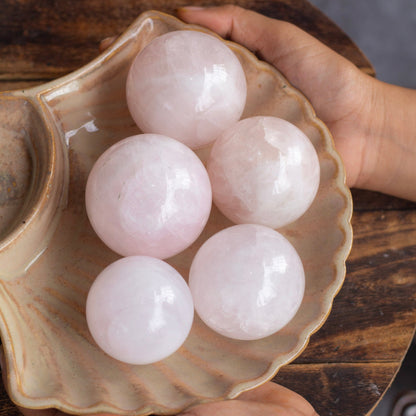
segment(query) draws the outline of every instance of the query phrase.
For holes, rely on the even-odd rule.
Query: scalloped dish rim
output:
[[[50,82],[26,90],[26,94],[39,106],[43,105],[41,96],[54,89],[75,80],[92,71],[97,67],[105,64],[133,36],[139,36],[143,24],[148,20],[160,19],[164,21],[174,22],[181,30],[186,29],[201,31],[215,36],[246,57],[261,71],[268,71],[285,80],[293,93],[294,98],[299,101],[307,119],[311,123],[318,129],[325,142],[325,149],[333,160],[338,169],[333,180],[334,186],[333,192],[338,192],[345,202],[343,209],[337,215],[337,228],[342,232],[344,239],[339,248],[334,254],[332,266],[335,270],[333,283],[326,288],[322,310],[326,313],[318,320],[308,323],[298,336],[299,341],[295,348],[288,353],[289,358],[283,364],[279,357],[271,359],[267,370],[258,378],[242,381],[235,381],[229,389],[220,397],[213,399],[196,399],[188,406],[209,401],[234,398],[244,391],[251,389],[271,379],[283,365],[288,364],[300,355],[306,348],[312,334],[319,330],[330,314],[335,296],[341,290],[346,274],[346,261],[352,246],[352,228],[351,224],[352,210],[352,199],[351,194],[346,184],[346,175],[341,159],[335,148],[334,142],[329,130],[320,119],[318,119],[312,106],[299,90],[292,86],[280,72],[269,64],[260,60],[251,52],[242,46],[230,41],[226,41],[212,32],[199,26],[187,24],[168,14],[151,10],[141,14],[109,47],[89,63],[69,74]],[[5,354],[7,370],[7,389],[13,401],[20,406],[31,404],[31,408],[46,408],[53,407],[57,409],[75,414],[84,414],[92,412],[117,412],[117,407],[104,400],[88,408],[80,408],[53,397],[38,399],[26,396],[18,382],[18,378],[9,376],[9,370],[14,359],[13,342],[5,348]],[[184,409],[165,409],[157,407],[157,403],[151,403],[141,409],[136,409],[129,414],[125,409],[120,409],[121,414],[146,415],[154,413],[170,414],[175,413]],[[6,318],[0,308],[1,319],[0,326],[2,338],[13,340],[13,336],[9,332]],[[7,93],[22,96],[18,90]],[[38,206],[42,201],[35,201],[33,206]],[[42,191],[42,199],[46,196]]]

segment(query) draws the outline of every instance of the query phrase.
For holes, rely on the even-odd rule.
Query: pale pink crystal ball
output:
[[[134,256],[124,258],[113,263],[103,270],[95,280],[88,294],[86,308],[86,316],[89,329],[94,339],[100,348],[115,359],[131,364],[147,364],[161,360],[169,356],[181,346],[189,334],[193,320],[193,301],[188,287],[179,273],[172,267],[161,260],[144,256]]]
[[[270,228],[260,225],[244,224],[230,227],[219,232],[205,242],[195,256],[190,271],[189,283],[196,311],[202,320],[215,331],[227,337],[243,340],[259,339],[272,334],[284,327],[294,316],[300,305],[304,294],[305,278],[302,263],[294,247],[279,233]]]
[[[318,157],[314,147],[306,135],[294,125],[280,118],[259,116],[242,120],[224,132],[214,143],[207,167],[211,182],[214,202],[223,214],[236,223],[255,223],[277,228],[292,222],[305,213],[312,203],[318,190],[320,178],[320,169]]]
[[[209,216],[212,200],[211,187],[206,169],[194,152],[180,142],[165,136],[152,134],[144,134],[127,138],[115,144],[101,155],[91,170],[86,187],[86,206],[89,219],[94,229],[103,242],[116,252],[124,256],[145,255],[161,258],[167,258],[180,252],[194,242],[204,228]]]
[[[214,37],[200,32],[183,30],[171,32],[156,38],[137,55],[129,71],[126,88],[128,107],[133,118],[143,132],[164,134],[180,141],[194,149],[202,146],[212,141],[225,129],[238,121],[244,109],[247,91],[245,75],[238,58],[223,42]]]

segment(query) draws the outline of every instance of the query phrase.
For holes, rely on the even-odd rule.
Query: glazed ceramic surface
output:
[[[289,85],[286,79],[269,65],[259,61],[243,47],[227,42],[242,63],[248,83],[248,96],[243,116],[270,115],[283,118],[295,124],[309,137],[318,153],[321,171],[320,186],[312,206],[299,220],[279,230],[295,246],[305,267],[305,296],[295,318],[280,332],[259,341],[236,341],[217,335],[196,317],[186,343],[170,358],[151,365],[135,366],[121,363],[109,357],[96,346],[88,331],[85,315],[86,295],[96,276],[118,256],[99,241],[89,224],[85,210],[84,192],[88,174],[94,162],[110,145],[123,138],[140,132],[129,115],[125,97],[125,85],[128,69],[136,54],[158,35],[177,29],[202,30],[185,24],[172,17],[153,11],[143,15],[108,49],[90,64],[71,74],[48,84],[28,90],[0,94],[0,279],[0,326],[8,374],[8,390],[13,400],[21,406],[37,408],[55,407],[74,414],[109,412],[123,415],[172,414],[196,403],[233,397],[270,379],[280,367],[294,359],[305,347],[311,334],[321,326],[330,311],[333,299],[341,287],[345,274],[345,263],[352,241],[350,221],[352,204],[342,165],[327,128],[315,117],[313,109],[302,94]],[[189,249],[167,261],[186,278],[195,252],[208,237],[232,224],[213,207],[208,223],[199,239]],[[209,147],[197,151],[205,163]]]

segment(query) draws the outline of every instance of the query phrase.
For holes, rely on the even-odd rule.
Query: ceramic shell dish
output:
[[[7,386],[12,399],[21,406],[36,408],[54,407],[75,414],[109,412],[123,415],[170,414],[197,403],[233,397],[270,379],[280,367],[294,359],[305,347],[311,334],[320,327],[330,311],[333,299],[342,285],[345,273],[345,261],[350,249],[352,237],[350,222],[352,204],[342,165],[327,128],[315,117],[313,109],[302,94],[289,85],[286,79],[269,65],[259,61],[243,47],[228,43],[241,61],[248,81],[248,99],[243,117],[258,115],[271,115],[281,117],[294,123],[310,138],[318,152],[321,168],[321,184],[313,206],[298,221],[280,230],[296,247],[304,263],[306,274],[306,288],[304,300],[295,318],[279,333],[258,341],[235,341],[215,334],[196,317],[189,337],[183,346],[171,357],[153,365],[131,366],[115,361],[97,348],[88,331],[85,316],[85,302],[88,290],[97,274],[118,257],[98,240],[87,220],[84,204],[84,190],[88,173],[97,157],[113,143],[138,131],[129,115],[125,100],[125,83],[128,69],[135,55],[153,38],[168,31],[182,29],[203,30],[194,26],[188,26],[173,17],[155,12],[147,12],[141,16],[111,47],[85,67],[56,81],[28,90],[0,94],[1,171],[0,228],[0,322],[8,375]],[[214,208],[207,226],[199,240],[187,250],[169,261],[185,278],[195,251],[211,234],[232,224]],[[201,149],[198,154],[204,161],[209,149]]]

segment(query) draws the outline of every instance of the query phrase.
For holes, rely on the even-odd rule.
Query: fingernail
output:
[[[191,10],[202,10],[206,8],[202,6],[184,6],[180,8]]]
[[[206,7],[196,6],[184,6],[176,9],[177,12],[181,12],[192,11],[204,10],[205,8]]]
[[[113,36],[105,38],[100,42],[99,47],[99,51],[102,52],[106,49],[113,44],[116,38],[116,36]]]

